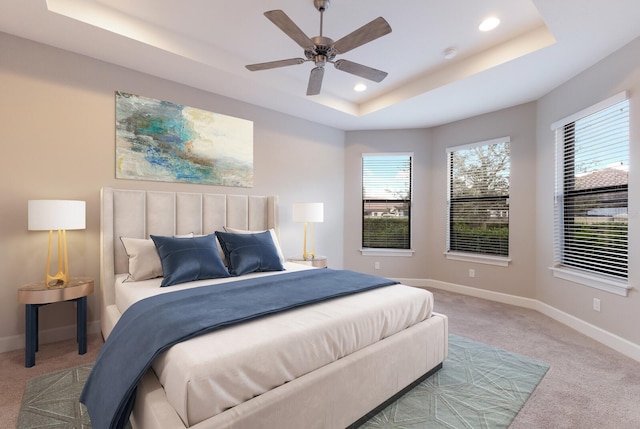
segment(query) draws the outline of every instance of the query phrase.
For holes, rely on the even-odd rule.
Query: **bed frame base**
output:
[[[362,425],[371,418],[386,408],[401,397],[407,393],[441,369],[442,369],[444,363],[440,363],[422,376],[381,404],[361,418],[352,424],[345,429],[356,429]]]
[[[371,417],[370,411],[384,406],[391,397],[395,398],[413,386],[416,381],[428,376],[439,368],[446,357],[448,348],[448,321],[446,316],[434,313],[432,317],[403,331],[247,401],[208,419],[191,426],[192,429],[248,429],[252,428],[307,429],[339,429],[354,427]],[[167,401],[163,389],[151,369],[145,376],[138,387],[137,398],[131,420],[135,429],[151,429],[159,428],[182,429],[186,427]]]

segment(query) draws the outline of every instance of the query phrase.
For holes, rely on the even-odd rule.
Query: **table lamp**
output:
[[[33,231],[49,230],[49,239],[46,270],[45,283],[47,287],[59,285],[66,286],[69,280],[68,257],[66,235],[67,230],[85,229],[86,215],[86,201],[56,200],[28,200],[28,230]],[[53,230],[57,230],[58,258],[58,273],[52,276],[50,273],[50,266],[52,249],[53,235]]]
[[[293,208],[293,221],[304,223],[303,255],[303,260],[314,259],[315,255],[314,242],[314,231],[313,222],[323,222],[323,203],[317,203],[305,202],[303,203],[294,203]],[[311,251],[307,253],[307,225],[311,223]]]

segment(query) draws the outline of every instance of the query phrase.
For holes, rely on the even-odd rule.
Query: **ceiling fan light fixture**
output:
[[[491,16],[482,21],[478,28],[481,31],[485,32],[490,31],[496,28],[500,23],[500,19],[494,16]]]

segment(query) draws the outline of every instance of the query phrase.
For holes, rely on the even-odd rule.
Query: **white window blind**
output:
[[[412,154],[367,154],[362,156],[362,248],[398,249],[411,249],[410,221],[411,215],[412,165]]]
[[[555,124],[557,153],[556,175],[555,220],[556,235],[555,240],[555,262],[557,267],[566,267],[623,279],[628,278],[628,182],[629,160],[629,104],[626,94],[620,94],[604,102]]]
[[[449,172],[448,195],[448,252],[462,252],[498,256],[509,256],[509,221],[510,137],[501,138],[448,149],[448,168]]]

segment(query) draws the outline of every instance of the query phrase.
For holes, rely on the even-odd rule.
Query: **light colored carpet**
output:
[[[449,332],[543,361],[550,365],[549,371],[511,424],[510,429],[640,429],[640,363],[617,352],[536,311],[441,290],[431,290],[434,294],[434,310],[449,316]]]
[[[443,368],[367,421],[361,428],[366,429],[382,428],[391,429],[409,428],[416,429],[461,428],[507,428],[547,371],[548,365],[529,358],[454,335],[449,335],[449,355],[443,364]]]
[[[417,386],[364,424],[363,429],[384,428],[506,428],[538,384],[548,369],[547,365],[529,358],[450,334],[450,353],[442,369]],[[18,429],[31,429],[49,427],[89,428],[91,424],[85,407],[78,402],[79,395],[91,369],[91,363],[36,377],[27,382],[17,426]]]

